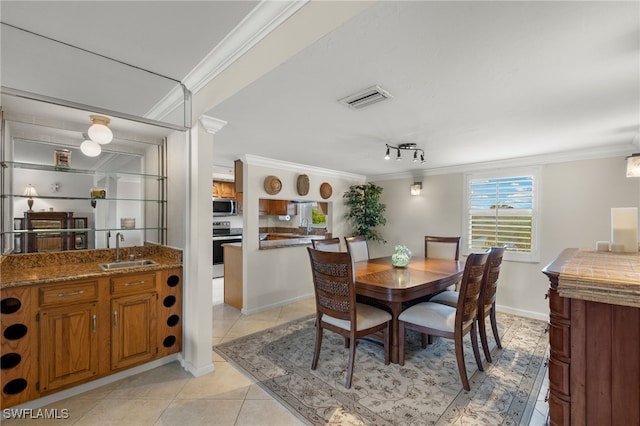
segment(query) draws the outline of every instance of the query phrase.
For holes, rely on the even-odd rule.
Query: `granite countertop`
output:
[[[289,237],[285,239],[263,240],[259,241],[259,250],[268,249],[272,249],[292,247],[300,246],[311,245],[313,239],[324,239],[329,237],[325,235],[316,235],[312,234],[308,235],[294,234],[270,233],[270,235],[283,236]]]
[[[108,249],[86,250],[45,253],[14,254],[0,257],[0,289],[40,284],[54,283],[71,279],[83,279],[98,278],[134,272],[145,272],[182,267],[182,250],[156,245],[147,245],[139,247],[124,247],[120,249],[121,260],[128,260],[130,255],[134,255],[137,260],[143,259],[154,260],[156,264],[106,271],[102,270],[97,264],[113,262],[115,258],[115,249]]]
[[[622,253],[600,252],[590,249],[566,249],[557,259],[544,269],[545,274],[558,277],[558,294],[563,297],[573,298],[611,304],[640,307],[640,253]]]

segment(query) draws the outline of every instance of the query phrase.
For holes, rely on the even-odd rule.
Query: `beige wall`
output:
[[[540,271],[566,247],[594,247],[596,240],[610,240],[610,208],[615,207],[640,207],[640,179],[626,179],[624,158],[617,157],[604,159],[578,161],[546,165],[542,169],[541,188],[540,263],[505,262],[501,272],[497,302],[500,309],[529,316],[544,318],[548,315],[548,305],[544,297],[549,282]],[[382,231],[388,244],[372,246],[372,255],[377,256],[389,255],[397,243],[407,245],[415,255],[424,255],[424,235],[461,235],[462,221],[463,173],[456,173],[377,182],[384,188],[383,201],[387,206],[387,224]],[[410,183],[423,180],[423,190],[421,195],[412,197],[409,192]]]
[[[345,210],[341,195],[353,184],[363,182],[364,178],[359,176],[279,162],[270,165],[262,159],[258,161],[245,158],[244,172],[243,239],[243,312],[251,313],[290,303],[297,300],[313,297],[313,287],[306,246],[264,250],[259,250],[259,240],[258,199],[266,198],[309,200],[330,202],[330,222],[327,227],[333,235],[341,238],[346,235],[350,235],[351,229],[344,221]],[[272,196],[266,193],[263,186],[264,180],[269,175],[276,175],[282,182],[282,192]],[[299,196],[296,191],[297,176],[303,173],[309,175],[310,189],[308,196]],[[319,187],[324,182],[330,183],[333,189],[332,196],[324,201],[319,194]]]

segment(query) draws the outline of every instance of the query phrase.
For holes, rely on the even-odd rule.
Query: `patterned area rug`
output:
[[[394,364],[385,366],[382,345],[365,339],[358,341],[352,389],[344,388],[348,354],[343,338],[329,331],[325,332],[317,370],[310,370],[315,340],[314,316],[310,316],[214,347],[217,353],[255,378],[259,385],[307,424],[321,425],[528,425],[546,369],[542,363],[548,349],[548,336],[544,334],[545,322],[499,313],[498,320],[503,349],[497,349],[491,335],[490,343],[493,365],[484,361],[484,373],[477,370],[468,336],[465,336],[465,361],[470,380],[471,392],[463,391],[458,372],[452,340],[438,338],[426,349],[420,349],[420,335],[408,332],[405,367]]]

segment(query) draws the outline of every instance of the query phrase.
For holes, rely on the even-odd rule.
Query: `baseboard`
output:
[[[256,308],[250,309],[242,309],[242,314],[246,315],[250,315],[276,308],[280,307],[311,298],[315,297],[313,292],[308,294],[289,299],[283,301],[268,305],[262,306]]]
[[[544,314],[537,312],[518,309],[502,305],[496,305],[496,311],[515,315],[543,321],[549,321],[549,314]]]
[[[104,377],[90,382],[49,395],[29,401],[22,404],[10,407],[12,410],[27,409],[36,409],[92,390],[128,377],[153,369],[172,362],[178,360],[178,354],[173,354],[166,357]]]
[[[196,367],[192,364],[186,361],[183,357],[179,357],[178,360],[183,368],[195,377],[199,377],[210,373],[214,371],[215,369],[213,362],[202,367]]]

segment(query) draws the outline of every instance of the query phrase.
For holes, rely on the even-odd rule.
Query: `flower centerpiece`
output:
[[[394,250],[394,254],[392,256],[392,265],[395,267],[407,267],[408,264],[412,255],[411,251],[407,247],[403,245],[397,245]]]

